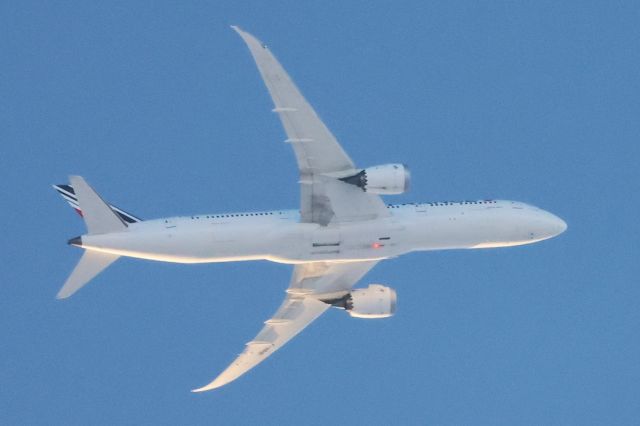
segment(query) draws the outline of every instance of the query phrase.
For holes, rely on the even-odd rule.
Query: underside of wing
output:
[[[368,193],[357,187],[334,178],[321,175],[313,175],[308,182],[301,182],[301,222],[316,223],[324,226],[330,223],[339,223],[370,220],[390,216],[389,212],[380,196]]]
[[[301,195],[301,222],[316,223],[324,226],[330,223],[375,219],[389,214],[381,198],[377,195],[366,192],[352,185],[342,182],[338,178],[346,178],[359,172],[351,159],[296,86],[284,69],[264,43],[237,27],[232,27],[245,40],[274,103],[274,112],[278,113],[287,135],[286,141],[293,147],[300,175]]]
[[[247,343],[245,349],[214,381],[203,387],[193,390],[193,392],[201,392],[211,390],[224,385],[236,379],[257,365],[286,343],[331,306],[314,298],[299,298],[288,296],[273,317],[265,322],[265,325],[259,334],[251,341]]]
[[[322,301],[337,298],[345,295],[358,280],[378,262],[368,261],[366,262],[342,263],[321,262],[296,265],[293,272],[291,282],[284,301],[271,319],[265,321],[265,325],[258,335],[247,344],[243,352],[217,378],[207,385],[192,391],[199,392],[211,390],[222,386],[236,379],[263,361],[286,343],[328,309],[331,305]]]
[[[249,48],[274,103],[274,112],[278,113],[288,137],[286,141],[291,144],[295,152],[301,176],[317,173],[336,172],[354,169],[353,163],[331,132],[320,119],[314,110],[305,99],[289,76],[265,44],[260,41],[250,34],[237,27],[232,27],[241,36]]]
[[[373,261],[351,262],[315,262],[296,265],[294,268],[290,285],[286,292],[290,294],[312,297],[324,300],[343,295],[347,293],[365,274],[377,264],[378,260]]]

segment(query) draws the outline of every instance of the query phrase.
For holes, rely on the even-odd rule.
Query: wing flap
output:
[[[379,262],[376,260],[370,261],[341,263],[333,262],[316,262],[296,265],[294,269],[291,282],[288,291],[292,292],[313,293],[315,298],[320,295],[342,291],[346,292],[368,272],[372,268]]]
[[[390,216],[390,213],[379,195],[367,193],[357,187],[328,176],[314,175],[310,179],[300,182],[301,194],[301,222],[316,223],[325,226],[330,223],[339,223],[357,221],[371,220]]]

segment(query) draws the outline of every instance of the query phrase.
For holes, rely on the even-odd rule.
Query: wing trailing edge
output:
[[[247,343],[244,351],[217,377],[210,383],[200,388],[191,391],[197,393],[212,390],[228,384],[244,374],[266,359],[299,333],[331,306],[312,297],[300,298],[295,298],[288,296],[275,314],[273,318],[265,322],[264,328],[253,340]]]

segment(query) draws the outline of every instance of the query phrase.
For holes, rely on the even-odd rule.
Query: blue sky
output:
[[[638,284],[640,87],[640,6],[635,2],[278,2],[1,2],[0,6],[0,171],[4,204],[0,296],[0,424],[206,424],[211,423],[322,424],[340,422],[355,424],[634,424],[640,416],[640,288]],[[248,50],[228,25],[239,25],[266,41],[359,166],[404,161],[413,168],[412,192],[386,200],[396,202],[490,198],[523,200],[551,211],[568,221],[569,230],[559,238],[535,245],[505,249],[412,254],[380,264],[360,283],[382,282],[398,289],[399,307],[395,317],[379,321],[355,320],[334,309],[261,366],[222,390],[193,396],[188,390],[207,383],[237,355],[279,304],[289,280],[289,267],[265,262],[187,266],[122,259],[68,301],[53,298],[81,255],[65,241],[85,231],[82,223],[48,185],[65,182],[69,174],[82,174],[108,200],[144,218],[193,213],[298,207],[295,161]]]

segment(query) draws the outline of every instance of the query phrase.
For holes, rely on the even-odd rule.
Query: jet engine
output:
[[[403,164],[387,164],[366,168],[351,176],[340,178],[341,181],[357,186],[366,192],[377,194],[388,195],[400,194],[408,191],[410,184],[410,172],[408,167]]]
[[[339,303],[334,303],[334,306],[342,307],[353,317],[370,319],[391,317],[395,312],[397,303],[397,296],[394,289],[378,284],[371,284],[365,289],[356,289],[339,301]]]

